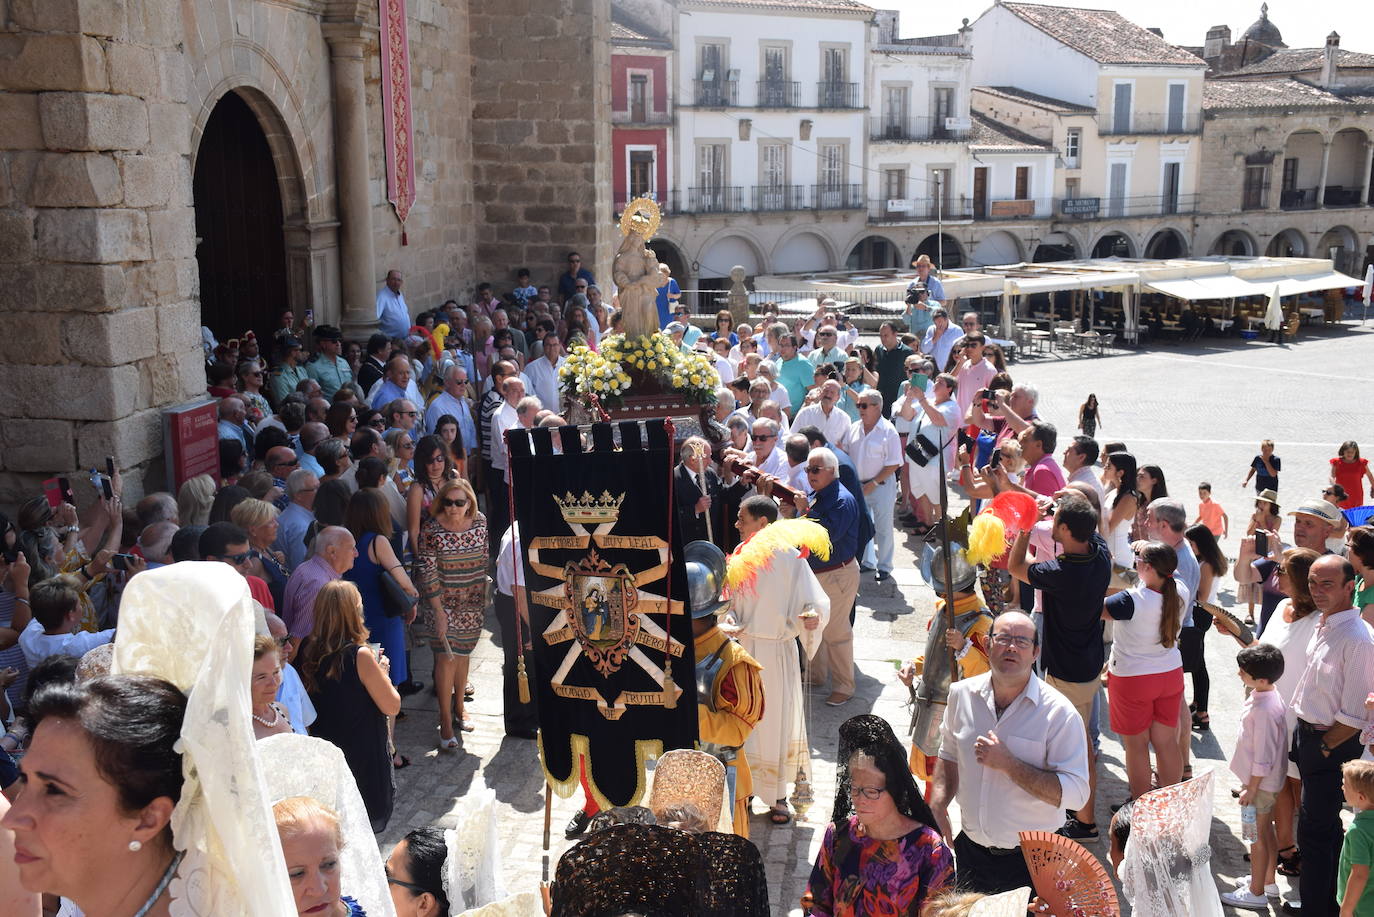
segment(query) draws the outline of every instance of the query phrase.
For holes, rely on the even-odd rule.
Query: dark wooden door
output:
[[[193,184],[199,263],[202,323],[222,342],[253,329],[261,341],[268,341],[282,311],[288,307],[282,203],[276,170],[268,143],[256,116],[242,98],[231,91],[218,102],[206,125],[197,155]]]
[[[974,217],[980,219],[987,218],[987,191],[988,169],[984,167],[976,167],[974,170],[973,195]]]

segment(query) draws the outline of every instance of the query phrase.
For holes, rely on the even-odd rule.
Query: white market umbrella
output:
[[[1265,317],[1265,328],[1272,331],[1281,329],[1283,325],[1283,316],[1279,286],[1276,282],[1270,295]]]

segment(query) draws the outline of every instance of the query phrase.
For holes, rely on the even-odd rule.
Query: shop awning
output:
[[[1252,296],[1267,296],[1272,292],[1275,282],[1279,285],[1280,295],[1288,296],[1328,289],[1335,289],[1360,285],[1357,279],[1335,271],[1309,275],[1250,279],[1232,275],[1149,281],[1145,284],[1148,289],[1181,299],[1202,300]]]
[[[1139,274],[1132,272],[1077,272],[1029,277],[1006,277],[1006,291],[1015,294],[1031,294],[1067,290],[1133,286],[1140,281]]]
[[[1331,289],[1338,289],[1361,286],[1363,281],[1337,271],[1330,271],[1318,274],[1287,278],[1279,282],[1280,294],[1286,296]]]

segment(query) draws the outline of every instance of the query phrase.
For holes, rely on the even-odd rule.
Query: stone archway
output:
[[[955,238],[947,233],[929,235],[919,244],[911,259],[912,263],[922,254],[926,255],[942,269],[958,269],[964,265],[964,255],[963,248]]]
[[[660,262],[668,266],[671,272],[671,276],[678,281],[680,287],[686,288],[692,285],[688,274],[687,263],[678,246],[673,242],[660,238],[655,238],[648,243],[648,248],[653,251]]]
[[[1111,257],[1128,258],[1134,257],[1133,248],[1130,238],[1125,233],[1117,231],[1104,233],[1095,243],[1091,252],[1091,258],[1107,258]]]
[[[1023,260],[1021,243],[1013,234],[1003,231],[995,231],[988,234],[974,244],[970,257],[971,263],[975,265],[998,265],[1019,263]]]
[[[1173,259],[1187,257],[1187,242],[1178,231],[1173,229],[1163,229],[1151,236],[1145,247],[1145,257],[1149,259]]]
[[[1335,270],[1350,273],[1357,273],[1359,265],[1358,238],[1355,232],[1347,226],[1335,226],[1325,232],[1318,241],[1314,254],[1318,257],[1330,257]]]
[[[1209,249],[1209,254],[1213,255],[1251,257],[1257,255],[1258,247],[1253,237],[1247,231],[1236,229],[1230,229],[1220,235]]]
[[[1031,257],[1031,262],[1051,262],[1075,259],[1079,257],[1078,252],[1078,243],[1072,236],[1064,232],[1054,232],[1048,234],[1040,240]]]
[[[890,269],[903,267],[899,248],[885,237],[878,235],[870,235],[862,238],[853,246],[846,259],[845,270],[856,271]]]
[[[1307,253],[1307,241],[1299,230],[1289,228],[1278,233],[1269,241],[1264,254],[1274,257],[1305,257]]]
[[[264,126],[247,99],[236,91],[229,91],[216,104],[201,134],[193,175],[193,195],[198,243],[196,255],[200,273],[201,322],[221,340],[237,337],[252,329],[262,342],[270,339],[282,310],[294,307],[289,280],[284,225],[286,217],[282,191],[281,160],[274,156]]]

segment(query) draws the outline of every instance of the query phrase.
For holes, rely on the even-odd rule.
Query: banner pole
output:
[[[544,814],[543,837],[543,849],[546,854],[550,850],[551,836],[552,804],[552,796],[553,796],[551,784],[546,779],[545,786],[545,799]],[[547,881],[547,874],[545,878]]]

